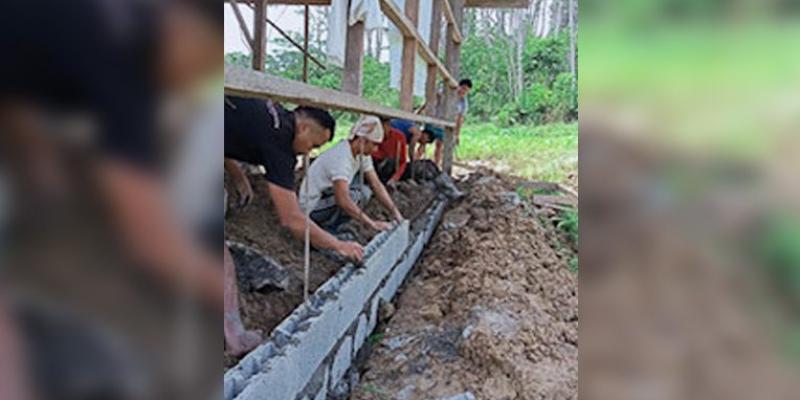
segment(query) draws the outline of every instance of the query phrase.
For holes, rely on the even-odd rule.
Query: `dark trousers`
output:
[[[321,197],[314,209],[310,214],[310,218],[322,228],[331,233],[336,233],[342,225],[350,220],[350,216],[340,207],[336,203],[332,187],[322,193]],[[371,197],[372,192],[366,183],[362,186],[358,179],[354,179],[349,188],[351,198],[359,207],[363,209]]]

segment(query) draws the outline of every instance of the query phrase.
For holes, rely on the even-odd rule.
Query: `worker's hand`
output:
[[[383,221],[373,221],[371,225],[372,228],[376,230],[383,231],[391,229],[392,225],[390,223]]]
[[[234,187],[237,197],[238,201],[236,205],[237,208],[243,208],[249,204],[252,200],[253,196],[253,190],[248,178],[242,179],[234,179]]]
[[[393,192],[394,191],[398,188],[397,187],[398,183],[397,180],[390,179],[387,183],[386,185],[387,189],[388,189]]]
[[[339,241],[335,249],[338,254],[345,258],[360,262],[362,259],[364,254],[363,247],[359,243],[350,241]]]
[[[393,218],[395,222],[399,224],[400,223],[405,219],[398,209],[395,209],[393,213]]]

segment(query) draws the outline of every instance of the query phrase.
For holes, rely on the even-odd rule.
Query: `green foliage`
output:
[[[470,113],[467,119],[476,119],[492,121],[501,126],[508,127],[518,124],[541,124],[555,122],[568,122],[576,120],[578,115],[577,94],[568,62],[569,42],[567,33],[557,37],[543,38],[535,38],[530,34],[526,40],[522,58],[523,90],[517,96],[513,93],[508,54],[513,51],[512,44],[501,36],[488,46],[486,37],[478,35],[469,36],[462,45],[462,76],[470,77],[475,85],[470,95]]]
[[[566,34],[549,38],[538,38],[528,34],[522,54],[523,89],[516,94],[512,81],[513,69],[509,62],[509,54],[514,54],[514,45],[503,35],[492,36],[488,33],[475,31],[468,35],[461,47],[461,77],[470,77],[475,85],[470,94],[470,111],[466,121],[492,121],[501,127],[510,127],[520,124],[544,124],[554,122],[570,122],[577,119],[577,95],[569,69],[568,56],[569,40]],[[399,107],[399,90],[389,88],[390,66],[366,54],[363,69],[363,96],[371,101],[395,108]],[[271,40],[269,45],[271,50],[266,61],[266,70],[271,74],[294,80],[302,80],[303,55],[284,38],[276,37]],[[309,83],[319,87],[337,89],[341,87],[342,68],[329,65],[324,69],[309,61]],[[226,63],[247,67],[251,66],[251,56],[239,53],[225,54]],[[356,116],[351,113],[333,111],[334,116],[341,122],[354,122]],[[320,60],[326,60],[322,50],[311,47],[310,53]],[[424,100],[416,97],[415,104],[420,105]]]
[[[513,174],[525,178],[556,182],[563,182],[571,175],[577,173],[578,157],[578,124],[574,123],[558,123],[540,126],[526,125],[519,125],[509,128],[505,128],[493,123],[470,124],[463,126],[460,144],[456,149],[456,159],[461,161],[472,160],[480,160],[494,164],[500,169],[506,169]]]
[[[578,256],[574,256],[570,261],[569,263],[569,267],[572,272],[577,273],[578,273],[579,269],[579,260]]]
[[[371,347],[376,345],[382,341],[385,335],[384,333],[376,333],[371,335],[370,335],[367,340],[368,345]]]
[[[773,218],[768,222],[757,243],[758,254],[763,262],[770,277],[787,299],[793,302],[795,306],[800,305],[800,219],[795,216],[780,215]]]
[[[561,212],[560,220],[557,224],[556,227],[567,235],[567,236],[577,247],[579,239],[579,229],[578,214],[577,210],[568,210]]]

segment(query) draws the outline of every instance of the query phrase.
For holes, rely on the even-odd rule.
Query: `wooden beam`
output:
[[[442,75],[449,86],[455,88],[458,83],[444,65],[431,50],[429,46],[423,41],[418,31],[411,22],[397,7],[392,0],[380,0],[382,10],[389,20],[400,30],[404,37],[413,37],[417,44],[417,48],[419,53],[427,63],[436,65],[437,69]]]
[[[230,95],[268,99],[292,103],[380,116],[391,118],[405,119],[421,123],[430,123],[445,127],[454,127],[454,122],[416,114],[395,109],[374,103],[355,95],[333,90],[320,88],[300,82],[277,77],[264,73],[232,65],[225,65],[225,94]]]
[[[412,36],[404,36],[402,52],[402,62],[400,88],[400,97],[399,102],[401,110],[408,111],[413,111],[413,97],[417,48],[418,44],[425,44],[419,42]],[[413,31],[417,31],[417,23],[419,7],[419,0],[405,0],[405,15],[410,23]]]
[[[445,135],[443,161],[442,170],[448,174],[451,174],[455,147],[455,133],[454,129],[445,129]],[[446,60],[448,69],[458,76],[460,69],[460,43],[448,40],[446,47]],[[449,88],[445,90],[444,102],[445,112],[443,117],[448,120],[455,120],[456,116],[456,107],[457,95],[455,89]],[[463,23],[464,7],[464,0],[451,0],[452,9],[454,16],[454,24],[448,24],[448,36],[451,36],[454,29],[460,29]]]
[[[342,73],[342,83],[341,87],[342,91],[360,96],[363,91],[363,70],[364,48],[364,39],[365,25],[363,21],[360,21],[355,24],[351,25],[347,28],[347,37],[345,55],[345,64]]]
[[[438,57],[440,34],[443,0],[433,0],[432,11],[429,46],[434,55]],[[430,116],[436,115],[436,105],[437,101],[436,74],[437,69],[435,64],[428,64],[427,68],[425,113]]]
[[[465,7],[470,8],[526,8],[530,5],[530,0],[466,0]],[[269,3],[273,5],[302,5],[323,6],[327,6],[331,5],[331,0],[274,0]],[[255,0],[240,0],[244,2],[252,2]],[[226,2],[231,0],[225,0]]]
[[[452,36],[453,40],[457,43],[461,43],[463,40],[460,30],[455,24],[455,18],[449,0],[443,0],[444,4],[443,7],[445,15],[448,21],[448,26],[456,26],[452,30]]]
[[[267,9],[267,0],[255,0],[254,21],[253,55],[252,60],[252,68],[259,71],[264,71],[265,67],[266,45],[266,26],[265,22]]]

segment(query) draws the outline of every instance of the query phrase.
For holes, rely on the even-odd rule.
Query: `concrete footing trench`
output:
[[[348,264],[316,290],[307,303],[301,304],[271,332],[269,340],[252,351],[224,374],[224,400],[317,400],[331,398],[346,398],[354,386],[358,375],[355,369],[355,362],[364,350],[368,336],[377,327],[380,304],[391,301],[422,252],[442,217],[447,201],[441,195],[419,216],[421,229],[413,232],[408,221],[376,236],[366,247],[363,265]]]

